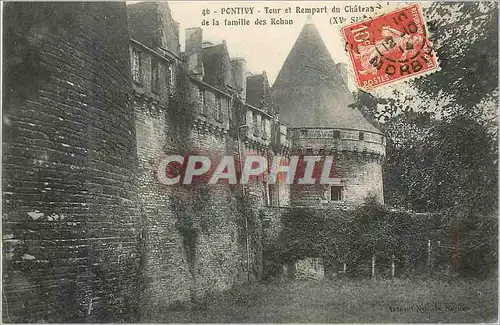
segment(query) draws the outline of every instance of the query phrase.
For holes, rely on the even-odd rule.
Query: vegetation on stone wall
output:
[[[205,188],[193,187],[187,187],[180,185],[176,185],[171,193],[169,197],[170,206],[175,218],[175,226],[179,234],[182,238],[182,244],[191,279],[190,290],[190,295],[193,302],[197,300],[196,277],[197,246],[202,230],[200,211],[204,211],[205,207],[200,205],[206,205],[206,199],[202,195],[207,192]],[[182,66],[178,66],[176,70],[176,89],[170,94],[167,108],[168,132],[172,145],[168,154],[182,155],[187,156],[193,148],[191,129],[196,116],[196,109],[195,105],[190,98],[190,82],[189,77],[185,70]]]
[[[175,91],[170,94],[167,110],[167,115],[169,122],[169,127],[172,129],[170,133],[177,150],[181,150],[177,154],[180,152],[185,152],[191,148],[190,137],[191,128],[196,117],[196,108],[195,104],[191,99],[190,93],[191,85],[188,74],[182,66],[178,66],[177,70]]]
[[[398,276],[427,273],[427,242],[431,239],[432,247],[432,271],[446,275],[483,276],[496,269],[497,256],[496,241],[498,222],[496,218],[476,215],[478,222],[461,223],[459,230],[460,234],[459,251],[456,245],[456,228],[455,219],[446,214],[430,213],[418,213],[392,209],[379,204],[374,198],[369,198],[363,205],[354,210],[299,208],[289,209],[283,217],[284,228],[269,258],[280,264],[285,264],[308,257],[321,257],[327,267],[332,266],[339,268],[343,263],[347,264],[348,276],[370,276],[370,259],[375,256],[378,264],[377,271],[388,274],[393,254]]]
[[[170,196],[170,204],[176,220],[176,227],[183,239],[183,244],[187,261],[189,266],[190,271],[194,276],[194,268],[196,257],[196,251],[197,239],[202,229],[202,217],[200,217],[200,211],[204,211],[207,203],[206,198],[206,194],[208,190],[203,184],[199,186],[186,187],[181,185],[176,186]],[[182,66],[178,66],[176,70],[176,89],[170,94],[167,109],[167,113],[169,132],[172,142],[171,154],[180,155],[188,155],[193,147],[191,129],[196,117],[196,107],[190,96],[191,83],[188,75],[186,71]]]

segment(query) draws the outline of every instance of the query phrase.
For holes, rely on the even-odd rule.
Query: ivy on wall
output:
[[[380,204],[373,198],[369,198],[363,205],[354,210],[345,211],[334,209],[295,208],[287,210],[283,216],[283,228],[274,247],[266,252],[266,257],[278,264],[286,264],[309,257],[318,257],[323,258],[325,265],[340,265],[346,262],[350,276],[369,276],[369,262],[374,255],[380,263],[388,266],[393,255],[400,275],[426,272],[427,254],[427,244],[430,239],[433,249],[432,255],[435,270],[467,276],[483,276],[496,269],[497,257],[497,248],[496,244],[498,219],[478,215],[468,224],[459,229],[460,244],[456,242],[457,234],[454,220],[456,216],[426,213],[418,213],[390,209]],[[457,258],[461,260],[457,269],[456,262]]]
[[[167,108],[167,116],[171,130],[170,132],[174,146],[178,150],[177,155],[181,152],[186,153],[191,147],[191,128],[196,117],[196,105],[191,98],[190,89],[191,91],[191,83],[188,75],[184,68],[177,68],[176,85],[176,89],[170,95],[170,96]]]

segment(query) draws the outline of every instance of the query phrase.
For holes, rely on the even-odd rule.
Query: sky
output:
[[[311,17],[335,62],[348,62],[348,57],[340,37],[340,25],[330,24],[331,18],[341,16],[349,20],[353,17],[363,15],[363,13],[345,13],[345,5],[353,5],[378,7],[382,10],[386,9],[389,3],[372,1],[364,2],[288,2],[284,1],[274,2],[268,1],[264,2],[198,1],[170,1],[169,5],[174,19],[179,22],[181,50],[184,46],[184,29],[192,27],[202,27],[204,40],[217,44],[225,40],[231,57],[242,57],[246,59],[248,70],[253,73],[260,73],[265,70],[272,84],[308,17],[308,13],[296,13],[296,7],[311,8],[320,8],[326,6],[329,12],[316,14]],[[254,15],[222,15],[221,10],[232,7],[254,7]],[[250,26],[224,26],[224,18],[232,20],[243,18],[250,19]],[[293,25],[269,25],[270,19],[279,17],[293,19]],[[205,17],[212,25],[212,18],[220,21],[220,26],[202,26],[201,22]],[[268,20],[268,26],[257,26],[253,24],[257,18]],[[281,14],[266,14],[265,7],[276,9],[281,9]],[[291,14],[285,14],[284,10],[289,7],[293,8]],[[331,13],[334,6],[340,9],[340,13]],[[204,16],[202,13],[204,9],[209,9],[211,13]],[[375,14],[369,12],[370,16]]]

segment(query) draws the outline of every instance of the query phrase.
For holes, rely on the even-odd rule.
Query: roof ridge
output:
[[[359,110],[348,106],[354,99],[342,75],[338,65],[333,59],[315,25],[311,23],[303,26],[272,87],[275,99],[280,109],[280,118],[293,127],[324,127],[357,129],[366,131],[381,132],[365,119]]]

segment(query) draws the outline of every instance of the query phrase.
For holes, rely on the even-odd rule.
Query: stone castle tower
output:
[[[130,104],[132,95],[127,24],[127,13],[125,3],[9,3],[4,6],[4,81],[2,181],[3,185],[3,266],[4,320],[11,322],[79,322],[106,321],[123,318],[137,299],[137,270],[139,265],[136,198],[137,192],[134,175],[137,163],[134,112]]]
[[[383,203],[383,190],[381,161],[385,155],[385,139],[382,133],[367,121],[359,111],[348,106],[354,100],[346,84],[345,70],[342,64],[335,64],[314,24],[309,21],[304,25],[273,86],[274,96],[279,109],[280,120],[288,124],[292,134],[292,152],[307,155],[330,155],[334,157],[334,171],[338,183],[330,185],[314,185],[290,186],[290,201],[293,206],[316,206],[320,204],[337,204],[341,202],[348,204],[359,204],[368,196],[374,196]]]

